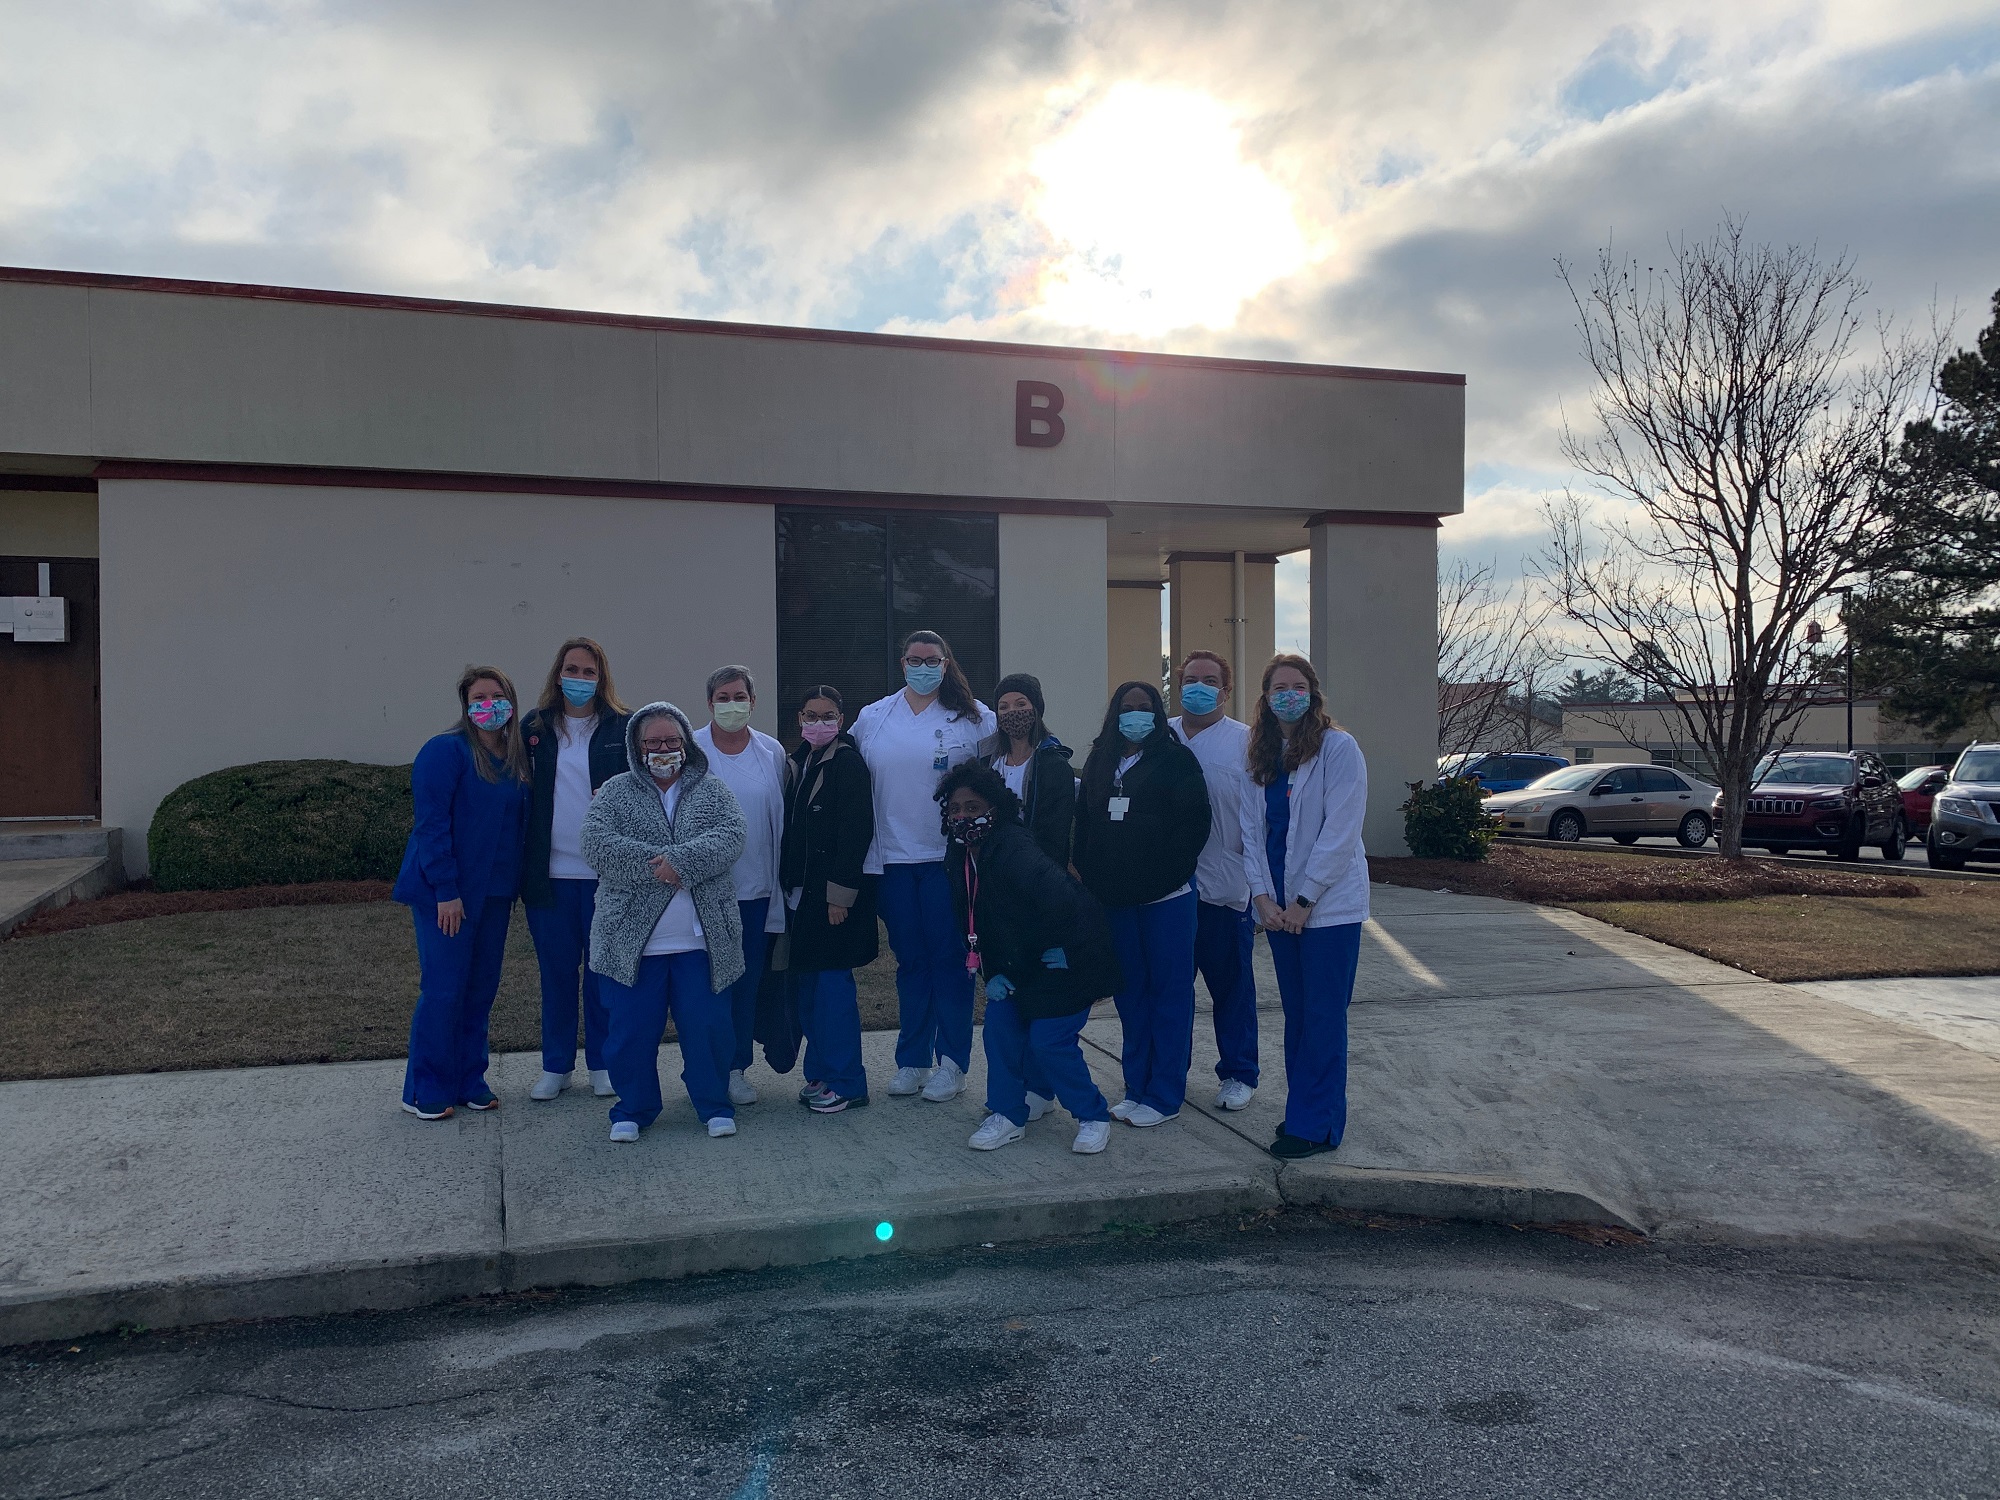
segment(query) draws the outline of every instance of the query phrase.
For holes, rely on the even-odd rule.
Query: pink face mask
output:
[[[801,723],[801,735],[806,742],[816,747],[823,747],[833,741],[839,732],[839,722],[808,722]]]

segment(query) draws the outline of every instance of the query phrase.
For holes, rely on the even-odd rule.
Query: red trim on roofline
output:
[[[918,509],[1109,518],[1110,508],[1101,503],[1016,497],[967,496],[726,486],[673,481],[626,481],[479,473],[111,459],[99,462],[91,480],[146,480],[449,492],[504,493],[866,509]]]
[[[1002,342],[727,322],[307,288],[0,266],[0,282],[274,301],[640,329],[671,332],[1065,360],[1103,360],[1115,364],[1465,386],[1464,374]]]

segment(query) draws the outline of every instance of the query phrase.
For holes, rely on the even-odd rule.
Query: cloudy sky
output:
[[[1607,236],[1643,255],[1735,212],[1757,237],[1852,252],[1883,310],[1924,320],[1956,305],[1968,336],[2000,281],[2000,4],[1993,0],[1544,0],[809,0],[130,0],[0,0],[0,262],[859,328],[1037,339],[1455,370],[1469,374],[1468,513],[1446,530],[1447,552],[1517,567],[1536,545],[1538,497],[1563,482],[1553,434],[1585,394],[1555,257],[1588,257]],[[1300,570],[1288,568],[1286,636],[1299,629]]]

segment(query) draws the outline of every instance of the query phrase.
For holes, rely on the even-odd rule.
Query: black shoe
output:
[[[809,1081],[798,1091],[798,1100],[803,1105],[808,1105],[825,1090],[826,1086],[823,1082]]]
[[[829,1089],[807,1105],[814,1113],[824,1115],[834,1114],[855,1108],[866,1107],[871,1102],[867,1094],[843,1098]]]
[[[1311,1142],[1282,1132],[1268,1149],[1271,1155],[1280,1160],[1287,1161],[1302,1159],[1316,1155],[1336,1151],[1336,1144],[1329,1142]]]

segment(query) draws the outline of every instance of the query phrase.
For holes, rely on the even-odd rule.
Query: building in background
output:
[[[1272,647],[1276,557],[1311,553],[1311,655],[1371,763],[1370,846],[1400,852],[1403,783],[1435,774],[1438,518],[1462,509],[1463,376],[941,340],[18,269],[0,271],[0,589],[66,601],[67,640],[0,639],[0,818],[97,818],[124,829],[129,868],[142,872],[152,809],[180,782],[227,765],[310,756],[399,763],[456,714],[451,684],[469,661],[501,665],[531,694],[561,638],[583,632],[607,643],[625,696],[696,703],[713,665],[743,661],[759,674],[758,726],[788,735],[801,689],[830,680],[857,706],[891,689],[901,634],[925,626],[948,635],[982,696],[1008,670],[1040,675],[1056,732],[1080,747],[1095,733],[1112,682],[1160,675],[1161,589],[1168,590],[1173,650],[1212,646],[1240,663],[1240,712]]]
[[[1659,702],[1572,703],[1565,707],[1562,722],[1562,752],[1575,763],[1637,761],[1679,766],[1707,780],[1715,775],[1706,755],[1689,741],[1679,713]],[[1938,742],[1919,729],[1881,715],[1879,697],[1855,697],[1852,708],[1853,748],[1874,751],[1895,776],[1920,766],[1949,763],[1971,741],[2000,738],[2000,727],[1989,721]],[[1814,700],[1786,731],[1790,741],[1778,748],[1797,750],[1842,750],[1848,748],[1848,703],[1841,689],[1831,688]]]

